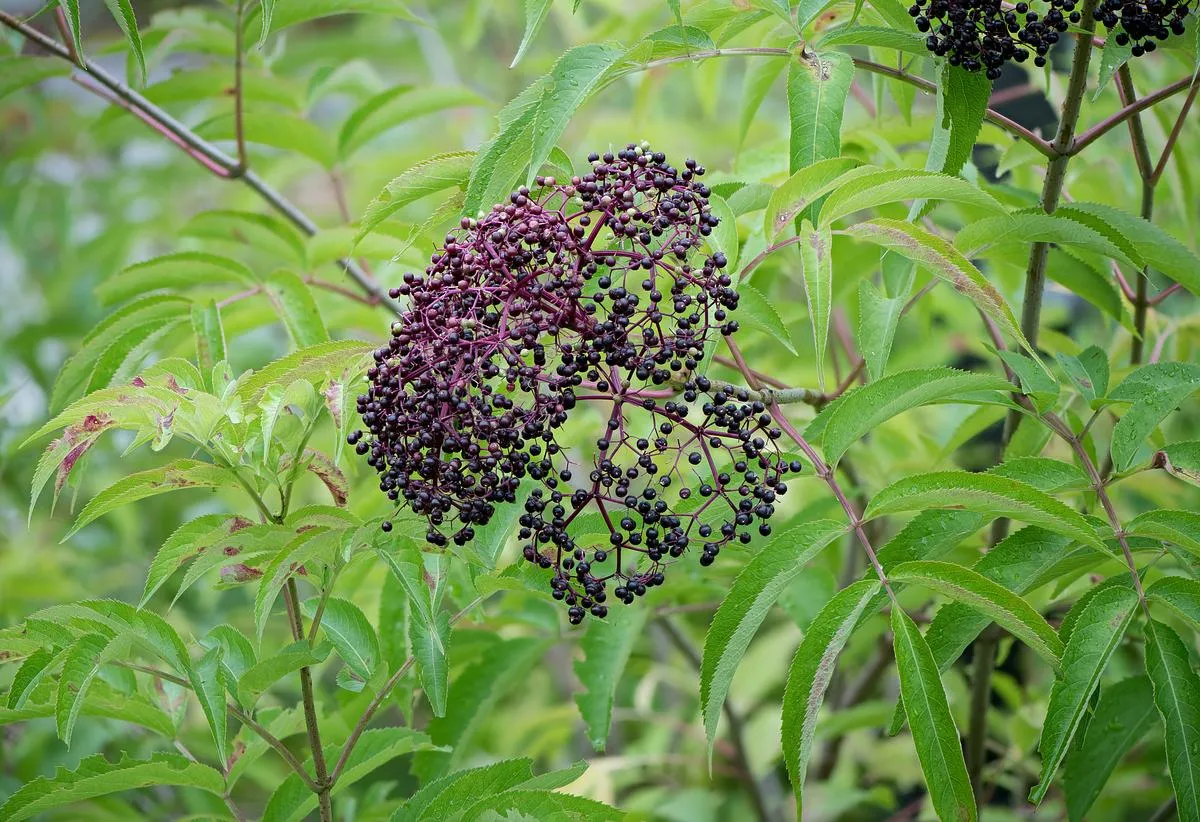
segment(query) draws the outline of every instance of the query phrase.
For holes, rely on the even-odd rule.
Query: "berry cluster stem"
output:
[[[1092,37],[1095,27],[1094,12],[1097,0],[1086,0],[1082,8],[1081,31],[1077,36],[1071,70],[1057,134],[1052,144],[1055,154],[1049,162],[1040,200],[1041,207],[1047,214],[1055,211],[1061,198],[1074,140],[1086,87],[1090,58],[1093,46]],[[1021,330],[1031,345],[1036,346],[1037,342],[1049,247],[1047,242],[1035,242],[1032,247],[1028,264],[1022,313]]]
[[[330,793],[334,782],[329,775],[322,745],[310,668],[306,666],[300,668],[299,672],[307,733],[312,756],[315,775],[314,783],[318,799],[321,822],[333,822],[334,818]],[[297,586],[294,577],[289,577],[284,591],[284,595],[292,634],[295,641],[301,641],[305,638],[300,610]]]

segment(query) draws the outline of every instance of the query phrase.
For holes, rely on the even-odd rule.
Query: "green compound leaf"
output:
[[[952,401],[957,397],[967,401],[977,401],[971,395],[980,392],[1009,390],[1012,385],[1002,377],[970,373],[950,368],[932,368],[899,372],[847,393],[842,401],[832,406],[820,438],[826,458],[832,464],[836,464],[852,444],[887,420],[910,409],[930,403]]]
[[[838,657],[881,586],[877,579],[867,578],[852,584],[836,594],[821,610],[810,625],[794,656],[787,679],[782,708],[782,746],[799,813],[803,812],[803,791],[808,762],[815,738],[818,718]]]
[[[775,536],[755,555],[738,576],[714,616],[705,639],[702,657],[700,689],[701,701],[710,758],[715,741],[718,721],[736,670],[751,641],[773,604],[809,561],[846,530],[841,524],[825,519],[795,527]]]
[[[1200,679],[1192,668],[1190,649],[1172,628],[1151,619],[1146,626],[1146,668],[1153,686],[1154,700],[1164,726],[1167,758],[1177,804],[1178,819],[1182,822],[1198,822],[1200,818]]]
[[[1082,822],[1114,770],[1124,756],[1145,734],[1155,720],[1155,704],[1150,680],[1144,676],[1129,678],[1103,690],[1082,742],[1072,748],[1066,759],[1063,781],[1067,799],[1068,818],[1072,822]]]
[[[902,698],[906,707],[918,756],[933,805],[939,819],[976,822],[976,807],[964,760],[958,731],[953,719],[933,656],[916,625],[901,607],[892,609],[892,628],[894,635],[894,648]]]
[[[1059,766],[1067,754],[1107,664],[1120,642],[1137,609],[1138,597],[1131,588],[1114,585],[1077,604],[1078,615],[1073,622],[1062,657],[1062,673],[1053,685],[1039,745],[1042,761],[1040,782],[1031,791],[1029,797],[1032,802],[1041,803]]]
[[[35,779],[17,790],[0,808],[0,817],[11,822],[18,822],[52,809],[115,793],[151,786],[164,785],[198,788],[219,797],[224,793],[224,781],[218,770],[175,754],[159,753],[144,761],[125,757],[113,763],[100,754],[83,759],[73,772],[61,767],[54,776]]]
[[[985,614],[1025,643],[1054,668],[1058,667],[1063,647],[1058,635],[1040,614],[1020,596],[973,570],[953,563],[940,561],[916,561],[902,564],[889,572],[889,579],[916,584],[933,590],[963,604],[968,605]]]
[[[996,475],[949,471],[916,475],[899,480],[881,491],[871,501],[864,515],[868,519],[899,511],[922,510],[929,507],[960,508],[996,517],[1003,516],[1042,526],[1104,551],[1105,545],[1092,524],[1076,511],[1055,498],[1023,482]]]

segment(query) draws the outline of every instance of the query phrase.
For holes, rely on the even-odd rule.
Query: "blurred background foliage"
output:
[[[335,338],[384,339],[388,315],[363,302],[333,260],[351,252],[357,218],[390,179],[436,153],[474,149],[495,131],[495,114],[572,45],[613,40],[627,45],[674,22],[670,4],[629,0],[554,2],[547,23],[512,69],[526,23],[522,2],[439,0],[425,4],[367,0],[343,5],[386,13],[329,16],[284,28],[247,52],[245,94],[250,166],[320,224],[320,234],[306,239],[239,182],[217,178],[133,117],[62,76],[0,97],[0,627],[12,626],[38,608],[90,596],[137,601],[149,560],[177,524],[242,502],[232,495],[189,491],[120,509],[62,543],[71,511],[118,477],[162,461],[144,449],[121,456],[129,438],[111,437],[92,449],[53,512],[45,500],[27,515],[36,452],[16,445],[83,387],[54,388],[57,373],[91,329],[114,309],[101,284],[131,263],[176,251],[206,251],[238,259],[260,275],[286,268],[310,283],[325,324]],[[463,765],[505,756],[531,756],[544,768],[591,760],[578,791],[657,819],[698,822],[750,819],[746,764],[781,808],[788,806],[779,743],[779,702],[791,653],[807,622],[856,567],[852,548],[827,551],[795,582],[763,628],[734,681],[731,698],[746,719],[747,762],[723,739],[708,774],[693,669],[687,659],[747,552],[733,552],[708,571],[683,562],[670,586],[640,606],[674,616],[677,635],[650,618],[617,691],[612,737],[603,756],[592,752],[573,703],[577,636],[546,597],[511,590],[474,613],[454,636],[452,680],[499,636],[552,639],[543,663],[522,669],[457,757]],[[788,116],[781,81],[752,57],[681,62],[627,75],[590,101],[570,123],[561,145],[579,169],[588,153],[646,138],[670,157],[696,156],[710,169],[709,182],[779,183],[788,176]],[[145,82],[100,3],[83,4],[85,52],[200,134],[232,152],[232,23],[227,5],[137,2],[148,67]],[[843,657],[844,677],[863,684],[871,698],[826,717],[824,760],[816,756],[806,817],[814,820],[907,818],[922,781],[909,739],[880,735],[892,711],[895,685],[880,681],[886,620],[880,615],[855,636]],[[861,496],[917,471],[993,462],[1001,412],[947,404],[891,421],[854,454]],[[1022,800],[1037,773],[1036,742],[1050,676],[1023,649],[1001,658],[991,767],[1013,810],[994,802],[983,819],[1062,819],[1061,798],[1032,811]],[[1041,345],[1068,354],[1098,342],[1117,363],[1128,361],[1130,307],[1109,279],[1055,251]],[[843,126],[843,154],[890,167],[924,167],[935,100],[871,75],[860,75]],[[52,717],[0,727],[0,795],[95,752],[148,754],[162,742],[128,723],[92,716],[81,722],[71,750],[56,738]],[[772,333],[744,334],[743,349],[754,368],[798,386],[817,383],[802,286],[792,258],[779,253],[758,269],[752,280],[778,314],[782,336],[767,311],[753,325],[772,326]],[[978,364],[991,357],[975,311],[944,286],[926,294],[900,322],[891,368]],[[425,264],[437,234],[437,198],[408,206],[353,251],[384,285]],[[1150,739],[1126,759],[1089,819],[1144,820],[1167,796],[1159,740]],[[1141,185],[1122,129],[1116,129],[1069,176],[1069,196],[1136,210]],[[1036,155],[986,123],[966,172],[997,182],[993,192],[1011,205],[1034,205],[1042,171]],[[223,314],[235,374],[288,352],[290,339],[268,298],[258,295],[231,303]],[[1200,128],[1185,127],[1154,211],[1156,223],[1195,249]],[[252,593],[202,580],[173,607],[172,622],[196,635],[225,620],[251,631]],[[1062,75],[1012,71],[996,86],[1000,111],[1052,134],[1051,100],[1061,99]],[[90,802],[85,818],[173,818],[222,810],[191,792],[148,791]],[[1195,299],[1181,292],[1153,316],[1153,344],[1162,359],[1196,362],[1200,335]],[[849,342],[857,313],[857,282],[878,266],[877,251],[836,239],[834,334]],[[414,783],[405,766],[393,764],[338,809],[344,819],[382,819]],[[1196,488],[1150,475],[1119,490],[1126,510],[1200,508]],[[390,619],[387,572],[377,563],[359,563],[342,576],[337,589],[371,614]],[[146,337],[117,367],[131,373],[144,358],[193,354],[187,324]],[[841,514],[823,486],[800,480],[780,523]],[[1187,50],[1167,51],[1136,64],[1137,87],[1155,89],[1191,67]],[[985,272],[1013,303],[1018,303],[1026,252],[1016,247],[990,256]],[[351,483],[350,508],[366,517],[385,511],[371,470],[343,459]],[[734,21],[752,5],[735,0],[682,3],[691,20]],[[285,772],[266,757],[249,773],[248,808],[264,800]],[[785,40],[768,14],[728,41],[733,45],[772,45]],[[961,728],[967,706],[966,660],[944,678]],[[1062,582],[1043,599],[1068,602],[1113,564]],[[1160,144],[1176,118],[1177,99],[1144,118],[1151,139]],[[394,706],[420,726],[429,716],[410,683],[398,689]],[[754,213],[739,223],[745,261],[766,246]],[[208,733],[196,708],[179,720],[182,740],[201,748]],[[1174,440],[1197,438],[1200,415],[1194,405],[1172,421]],[[1121,105],[1111,84],[1085,112],[1095,122]],[[233,292],[198,273],[190,293],[223,301]],[[325,697],[361,711],[362,696],[335,688],[327,671]],[[833,6],[815,26],[834,27],[853,11],[850,3]],[[0,58],[29,47],[8,30],[0,31]],[[469,580],[455,577],[451,597],[459,605],[470,601]],[[832,376],[845,378],[851,361],[834,345]],[[325,491],[315,480],[303,486],[304,501],[321,502]],[[4,0],[4,11],[31,15],[36,7]],[[106,686],[120,690],[129,684],[105,667]],[[969,558],[984,538],[978,534],[957,550]],[[1136,658],[1113,663],[1135,674]],[[48,12],[35,25],[54,33]],[[331,449],[332,428],[316,434]],[[76,807],[55,818],[84,818]]]

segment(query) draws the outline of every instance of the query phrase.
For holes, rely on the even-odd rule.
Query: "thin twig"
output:
[[[240,180],[307,236],[314,236],[319,228],[310,218],[252,171],[242,172],[238,162],[112,75],[96,63],[82,58],[78,63],[90,78],[123,102],[122,107],[129,110],[153,128],[183,148],[216,176]],[[75,64],[71,50],[7,12],[0,11],[0,23],[17,32],[52,55]],[[338,258],[338,264],[357,286],[381,304],[387,305],[396,314],[399,308],[387,300],[385,290],[354,261],[348,258]]]
[[[1154,204],[1156,183],[1146,135],[1140,114],[1134,114],[1127,122],[1135,161],[1142,183],[1140,214],[1142,218],[1148,221],[1152,218]],[[1135,292],[1133,296],[1134,310],[1134,330],[1131,346],[1130,360],[1133,365],[1141,364],[1143,357],[1149,302],[1149,266],[1143,266],[1138,272]],[[1123,104],[1128,105],[1136,101],[1136,93],[1128,64],[1124,64],[1117,70],[1117,86]]]
[[[238,163],[235,177],[245,172],[249,166],[246,148],[244,122],[244,85],[243,80],[244,58],[244,20],[245,0],[237,0],[236,11],[234,77],[234,121]]]
[[[1161,178],[1174,148],[1178,144],[1178,139],[1187,116],[1200,90],[1200,83],[1193,83],[1185,100],[1171,132],[1168,137],[1161,156],[1152,173],[1152,179],[1155,183]]]
[[[317,794],[320,815],[322,822],[333,822],[334,818],[330,793],[333,783],[328,772],[321,739],[310,666],[302,666],[299,671],[306,726],[315,774],[315,789]],[[283,592],[288,613],[293,639],[298,642],[304,640],[304,631],[300,613],[298,591],[294,576],[289,576]]]
[[[1126,106],[1117,112],[1086,131],[1074,140],[1068,153],[1072,155],[1078,154],[1094,141],[1136,114],[1190,87],[1200,85],[1200,74],[1194,78],[1190,76],[1181,79]]]

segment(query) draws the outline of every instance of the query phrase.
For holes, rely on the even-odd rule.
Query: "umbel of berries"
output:
[[[985,71],[989,79],[999,78],[1002,66],[1008,61],[1023,62],[1032,54],[1034,65],[1046,66],[1048,52],[1071,25],[1081,23],[1082,13],[1076,9],[1078,0],[1051,0],[1045,5],[1033,5],[1023,0],[1014,5],[995,0],[914,0],[909,10],[919,31],[926,34],[926,47],[937,56],[945,57],[950,64],[972,71]],[[1131,54],[1136,57],[1156,49],[1156,42],[1184,33],[1186,20],[1195,0],[1099,0],[1094,13],[1096,20],[1106,26],[1118,46],[1130,45]]]
[[[518,533],[525,559],[551,572],[551,595],[566,604],[570,621],[578,624],[587,613],[603,617],[613,600],[628,604],[664,581],[668,564],[690,552],[709,565],[726,545],[769,533],[777,499],[787,491],[785,476],[801,467],[784,459],[776,445],[781,433],[762,403],[696,374],[707,349],[739,327],[731,315],[739,303],[723,254],[705,252],[706,240],[719,220],[711,213],[703,167],[689,159],[678,169],[646,143],[590,158],[591,172],[564,181],[542,177],[448,235],[423,273],[409,273],[389,295],[403,306],[388,343],[378,349],[357,406],[366,430],[352,432],[348,440],[378,473],[381,492],[426,519],[430,545],[466,544],[502,504],[522,505]],[[562,439],[586,444],[576,452],[558,442]]]

